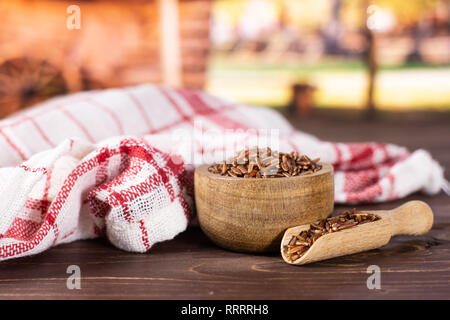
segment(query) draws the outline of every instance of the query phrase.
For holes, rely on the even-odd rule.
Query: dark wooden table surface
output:
[[[395,238],[385,247],[367,252],[298,267],[285,264],[278,254],[253,255],[225,251],[213,245],[202,233],[198,227],[192,227],[171,241],[156,245],[149,254],[132,254],[116,249],[105,240],[81,241],[56,247],[36,256],[0,262],[0,299],[205,299],[382,299],[401,298],[450,299],[450,197],[443,194],[432,197],[416,194],[405,199],[379,205],[362,205],[357,208],[392,208],[408,200],[418,199],[428,202],[436,214],[434,228],[426,235],[417,237],[400,236]],[[388,121],[364,124],[352,121],[313,118],[309,120],[292,120],[297,127],[325,139],[336,141],[360,141],[371,140],[395,143],[408,146],[411,150],[426,147],[445,168],[450,169],[450,122],[444,118],[436,121]],[[66,286],[68,265],[78,265],[81,270],[81,290],[69,290]],[[366,283],[368,276],[367,267],[371,265],[378,265],[381,270],[381,290],[368,290]],[[347,208],[339,205],[337,210]]]

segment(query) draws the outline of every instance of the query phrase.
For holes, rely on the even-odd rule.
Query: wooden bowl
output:
[[[195,200],[199,223],[204,233],[215,243],[221,247],[235,251],[246,252],[266,252],[279,250],[282,235],[287,228],[313,222],[327,217],[331,214],[334,204],[334,194],[333,167],[328,164],[322,164],[322,169],[315,173],[301,176],[260,179],[250,178],[235,178],[212,173],[208,171],[209,165],[204,165],[197,168],[195,172]]]

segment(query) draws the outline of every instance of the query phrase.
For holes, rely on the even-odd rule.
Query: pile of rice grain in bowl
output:
[[[238,178],[270,178],[298,176],[311,174],[321,170],[322,166],[319,162],[319,158],[312,160],[307,155],[300,155],[296,152],[285,153],[271,150],[270,148],[260,148],[254,147],[238,152],[237,156],[221,163],[211,165],[208,169],[209,172],[226,176]]]

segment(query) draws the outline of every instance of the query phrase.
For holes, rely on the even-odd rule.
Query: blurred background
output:
[[[165,0],[97,0],[75,1],[53,0],[1,0],[0,6],[0,118],[53,96],[79,91],[122,86],[147,82],[202,89],[229,100],[275,108],[304,117],[320,114],[358,113],[373,119],[378,114],[401,112],[446,115],[450,112],[450,2],[442,0]],[[73,24],[77,10],[67,9],[73,4],[79,7],[79,28],[68,28],[68,21]]]

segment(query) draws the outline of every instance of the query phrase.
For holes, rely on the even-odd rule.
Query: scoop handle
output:
[[[391,221],[392,219],[392,236],[397,235],[421,235],[427,233],[431,228],[433,224],[433,214],[432,210],[425,202],[419,201],[410,201],[390,211]]]

